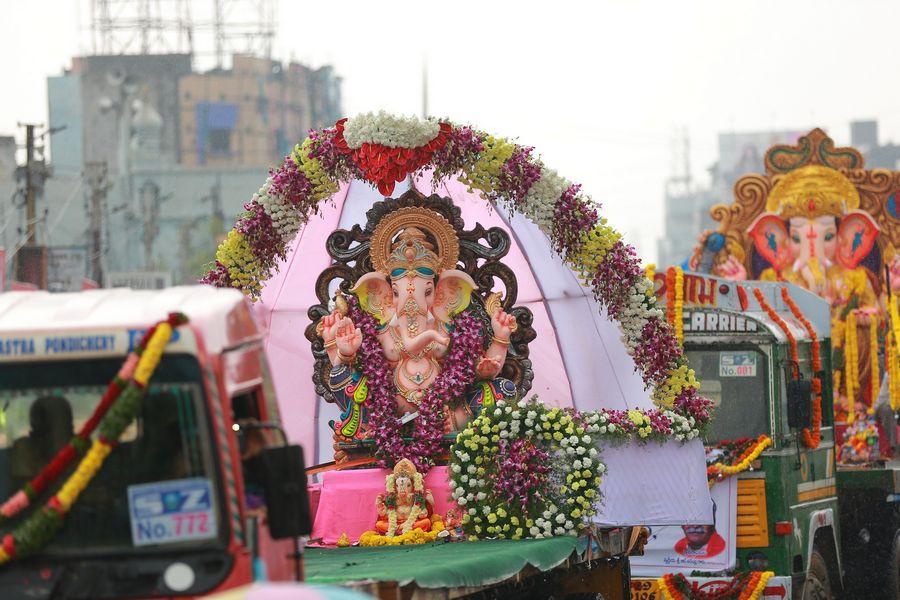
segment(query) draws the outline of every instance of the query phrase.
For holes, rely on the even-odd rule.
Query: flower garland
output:
[[[433,542],[435,541],[440,533],[446,529],[440,517],[436,514],[432,521],[432,526],[430,531],[426,532],[419,528],[416,528],[406,533],[389,537],[382,535],[375,531],[367,531],[362,534],[358,540],[359,546],[366,547],[409,545],[416,545]]]
[[[436,456],[441,453],[444,428],[443,406],[447,401],[464,397],[467,385],[474,379],[476,359],[485,348],[481,322],[467,310],[454,318],[450,347],[439,374],[418,405],[419,416],[414,420],[414,431],[410,440],[404,440],[402,435],[403,427],[397,414],[396,391],[390,368],[377,338],[377,323],[373,317],[360,309],[355,297],[349,301],[351,319],[360,329],[363,335],[358,364],[362,372],[367,378],[369,390],[369,424],[384,466],[389,466],[406,457],[414,463],[418,471],[426,472]]]
[[[25,509],[49,487],[68,467],[76,458],[85,454],[89,448],[91,435],[106,413],[115,402],[133,375],[136,365],[150,338],[148,330],[134,349],[127,357],[120,370],[110,383],[93,413],[76,434],[39,473],[8,499],[0,508],[0,525],[13,518]]]
[[[809,448],[814,449],[820,445],[821,439],[822,407],[822,394],[823,386],[820,374],[822,372],[821,345],[816,332],[810,321],[803,314],[799,307],[790,295],[787,287],[782,287],[781,292],[782,297],[794,316],[798,319],[806,330],[811,340],[811,363],[813,374],[811,385],[815,398],[812,409],[812,431],[808,428],[804,428],[802,432],[803,443]]]
[[[873,314],[870,317],[869,327],[870,357],[871,372],[870,377],[870,392],[869,405],[867,411],[868,414],[874,414],[875,406],[875,402],[879,394],[881,381],[878,356],[878,321],[877,316]]]
[[[722,588],[711,591],[701,590],[699,582],[689,582],[683,574],[679,573],[673,574],[669,573],[660,578],[658,582],[664,600],[759,600],[770,578],[774,576],[774,572],[768,571],[762,572],[754,571],[747,573],[738,573]]]
[[[236,287],[256,299],[287,244],[326,198],[333,194],[340,182],[364,178],[385,194],[393,189],[393,182],[408,175],[424,176],[430,168],[434,185],[454,176],[491,202],[520,213],[534,222],[550,239],[552,246],[591,289],[601,308],[618,321],[626,346],[657,406],[691,420],[692,431],[701,429],[709,422],[712,404],[698,394],[699,385],[687,364],[673,327],[666,322],[635,252],[597,212],[597,205],[575,184],[544,165],[529,148],[472,128],[442,121],[433,138],[434,124],[380,114],[341,120],[332,128],[315,131],[284,160],[253,200],[263,211],[252,205],[241,227],[235,227],[217,251],[216,261],[202,281],[219,286]],[[276,235],[270,235],[267,219]],[[264,230],[258,235],[252,233],[257,228]]]
[[[799,358],[798,347],[796,339],[788,325],[778,314],[770,304],[766,300],[760,288],[754,288],[753,293],[761,307],[767,314],[779,327],[784,332],[789,344],[793,379],[798,379],[800,374],[799,371]]]
[[[900,352],[898,352],[898,344],[900,344],[900,312],[898,309],[897,297],[891,293],[888,305],[889,332],[886,336],[886,363],[888,371],[890,401],[892,410],[900,410]]]
[[[683,347],[684,342],[683,317],[684,295],[684,280],[683,271],[680,266],[670,268],[674,270],[674,307],[672,324],[674,328],[676,339],[679,345]]]
[[[859,374],[858,372],[859,364],[857,330],[857,322],[855,313],[851,310],[846,319],[846,327],[844,348],[845,350],[845,390],[848,403],[846,420],[847,424],[851,424],[855,421],[856,413],[856,394],[859,388]]]
[[[730,464],[726,464],[722,460],[707,467],[707,476],[710,486],[728,477],[745,471],[751,468],[752,463],[758,458],[765,449],[772,445],[772,440],[767,435],[763,434],[756,439],[744,438],[732,442],[722,441],[719,445],[725,452],[726,456],[730,454],[738,454],[737,459]]]
[[[174,313],[169,315],[168,319],[157,324],[146,334],[149,339],[134,369],[132,377],[118,399],[110,408],[100,425],[99,434],[70,477],[65,481],[57,492],[40,510],[33,514],[12,532],[4,535],[0,547],[0,564],[35,553],[50,541],[61,526],[66,514],[96,474],[126,428],[139,412],[148,382],[159,362],[175,326],[188,322],[184,314]]]
[[[596,512],[595,507],[600,498],[599,487],[606,466],[600,461],[595,439],[601,428],[599,414],[550,408],[534,398],[512,405],[499,400],[493,410],[485,410],[460,433],[451,449],[450,479],[453,498],[464,511],[463,526],[470,539],[495,538],[536,538],[579,534]]]

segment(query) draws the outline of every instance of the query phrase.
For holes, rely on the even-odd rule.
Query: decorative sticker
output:
[[[210,480],[203,478],[183,479],[128,486],[129,513],[134,546],[172,543],[193,540],[213,538],[217,536],[217,527],[215,510],[213,504],[212,486]]]
[[[755,377],[757,374],[757,361],[758,357],[756,353],[748,351],[746,352],[720,352],[719,361],[719,377]]]

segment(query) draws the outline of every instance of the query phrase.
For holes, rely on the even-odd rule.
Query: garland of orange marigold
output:
[[[768,315],[782,330],[785,334],[789,343],[793,375],[794,380],[799,378],[799,357],[797,343],[796,339],[786,323],[777,313],[772,306],[768,304],[762,292],[759,288],[754,288],[753,293],[759,304]]]
[[[675,271],[673,267],[666,269],[665,282],[666,287],[665,291],[666,299],[666,320],[674,329],[675,323],[675,312],[676,308],[675,295],[675,288],[676,284],[675,279]]]
[[[719,462],[713,464],[707,467],[707,476],[710,487],[717,481],[723,480],[725,478],[748,470],[751,466],[752,462],[756,460],[767,447],[771,446],[773,442],[766,434],[761,434],[754,443],[748,445],[747,447],[733,464],[729,465]]]
[[[708,600],[714,598],[718,600],[759,600],[770,578],[775,574],[770,571],[754,571],[749,573],[737,573],[724,589],[713,592],[705,592],[699,589],[699,585],[695,582],[689,582],[683,574],[666,574],[657,581],[664,600]]]
[[[683,270],[679,267],[669,267],[666,272],[666,316],[667,320],[674,330],[675,336],[680,346],[683,346],[684,339],[683,322],[684,288]]]
[[[684,295],[684,277],[682,267],[675,267],[675,321],[674,326],[676,339],[681,347],[684,343],[684,328],[683,317]]]
[[[813,405],[812,426],[812,431],[808,428],[804,428],[802,432],[802,438],[805,446],[814,450],[820,445],[821,439],[822,407],[822,381],[819,375],[822,371],[821,352],[821,346],[816,332],[810,321],[804,316],[790,294],[787,287],[782,287],[781,291],[782,297],[794,316],[799,320],[809,334],[811,342],[811,358],[813,375],[812,386],[815,397]]]
[[[845,390],[848,403],[846,420],[847,424],[852,424],[855,420],[856,394],[859,388],[857,323],[855,314],[852,310],[847,317],[846,321],[845,344],[845,368],[844,372],[845,386]]]

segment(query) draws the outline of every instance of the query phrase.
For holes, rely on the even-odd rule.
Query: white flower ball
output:
[[[468,502],[468,501],[465,497],[461,497],[457,499],[457,503],[461,506],[465,506]]]

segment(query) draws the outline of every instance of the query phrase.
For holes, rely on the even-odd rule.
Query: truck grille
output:
[[[738,548],[768,547],[769,543],[765,489],[765,479],[742,479],[737,482],[737,522],[736,535]]]

